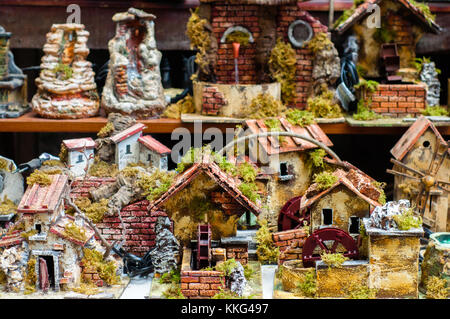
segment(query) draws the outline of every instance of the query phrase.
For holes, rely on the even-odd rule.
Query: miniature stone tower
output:
[[[45,54],[41,61],[41,71],[40,75],[36,80],[38,91],[34,96],[31,102],[33,110],[43,117],[52,118],[70,119],[91,117],[97,114],[99,106],[99,98],[96,89],[96,84],[93,79],[95,75],[91,67],[91,63],[85,60],[89,53],[86,44],[90,32],[84,30],[84,25],[80,24],[54,24],[51,28],[50,32],[46,35],[47,41],[43,48]]]
[[[154,34],[154,22],[155,16],[131,7],[127,12],[115,14],[112,19],[117,23],[115,36],[108,44],[110,55],[109,71],[102,95],[102,105],[107,112],[117,112],[137,118],[156,118],[162,113],[166,105],[161,79],[159,66],[161,59],[161,53],[157,50]]]

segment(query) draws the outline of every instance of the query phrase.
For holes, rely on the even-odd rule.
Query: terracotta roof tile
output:
[[[29,186],[25,192],[17,208],[17,212],[26,214],[35,213],[48,213],[50,214],[54,212],[63,196],[68,192],[68,177],[65,175],[49,175],[53,182],[47,186],[42,186],[37,183]]]
[[[338,169],[332,174],[338,177],[338,181],[334,185],[327,189],[323,191],[308,198],[305,196],[302,197],[300,205],[300,208],[305,208],[310,206],[314,203],[339,185],[343,185],[369,204],[373,206],[382,206],[379,202],[372,199],[361,192],[362,188],[362,185],[354,185],[348,176],[352,171],[354,175],[356,170],[351,170],[350,172],[346,172],[342,169]],[[315,190],[317,184],[312,184],[308,189],[305,194]],[[358,179],[359,181],[368,178],[365,176],[361,175],[361,179]],[[352,178],[353,181],[357,180]]]
[[[75,139],[63,140],[63,144],[65,145],[67,149],[71,150],[75,150],[84,149],[82,148],[90,149],[95,147],[95,143],[93,139],[89,137],[85,138],[81,138]]]
[[[139,133],[141,133],[146,126],[144,124],[140,123],[137,123],[132,126],[114,135],[110,138],[116,144],[133,135]]]
[[[74,243],[83,247],[84,247],[89,240],[93,237],[95,233],[93,229],[87,225],[83,225],[83,231],[84,229],[86,236],[86,240],[82,241],[78,239],[67,236],[64,231],[66,225],[69,223],[74,221],[74,217],[67,215],[63,216],[61,216],[50,228],[50,232],[55,234],[58,236],[68,240]]]
[[[252,212],[257,215],[261,212],[261,208],[242,194],[238,187],[240,182],[239,180],[234,178],[230,175],[221,170],[219,166],[208,156],[203,156],[200,162],[194,163],[193,166],[177,176],[171,187],[161,196],[156,200],[150,203],[148,207],[149,210],[157,210],[171,197],[189,185],[189,183],[201,173],[205,173],[210,177],[232,197],[241,205]]]
[[[8,235],[4,235],[0,240],[0,247],[6,248],[17,245],[21,244],[24,239],[25,238],[21,236],[21,231],[15,231]]]
[[[302,139],[294,137],[284,136],[283,144],[280,146],[277,137],[268,136],[270,137],[259,137],[258,140],[259,143],[267,153],[268,155],[295,151],[301,151],[319,147],[314,144]],[[291,125],[285,118],[279,118],[280,122],[280,131],[296,133],[311,138],[313,138],[327,146],[332,146],[332,143],[322,129],[317,124],[313,124],[303,127]],[[246,120],[245,125],[251,130],[251,134],[267,132],[268,130],[263,120],[256,120]]]
[[[411,149],[420,137],[424,134],[427,129],[431,129],[434,133],[442,145],[447,145],[447,143],[437,129],[433,123],[425,117],[421,116],[412,124],[395,145],[390,152],[397,160],[401,161],[403,158]]]
[[[356,23],[364,18],[374,11],[367,10],[371,4],[380,4],[383,0],[368,0],[358,6],[350,17],[339,25],[335,30],[338,34],[342,34],[348,30],[352,26]],[[419,20],[424,27],[432,32],[437,33],[441,31],[441,27],[434,22],[426,19],[424,13],[418,8],[413,5],[407,0],[391,0],[396,1],[403,5],[406,9],[410,11],[414,17]]]
[[[171,153],[171,150],[167,147],[149,135],[145,135],[138,138],[138,141],[143,145],[149,149],[158,153],[162,155]]]

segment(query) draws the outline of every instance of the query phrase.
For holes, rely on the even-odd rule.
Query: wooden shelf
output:
[[[85,119],[67,120],[56,120],[41,118],[37,116],[33,111],[17,118],[0,119],[0,132],[16,132],[20,133],[35,132],[68,132],[91,133],[97,132],[106,124],[107,120],[105,117],[94,117]],[[393,126],[383,127],[367,126],[363,127],[355,126],[351,126],[347,123],[321,123],[320,126],[326,134],[333,135],[345,134],[370,135],[399,135],[404,133],[408,126]],[[192,133],[194,129],[194,123],[184,123],[180,120],[176,119],[152,119],[150,120],[140,120],[139,122],[144,123],[147,127],[143,132],[150,133],[171,133],[177,128],[186,128]],[[236,124],[230,123],[202,123],[202,131],[212,127],[217,128],[224,132],[228,128],[233,128]],[[442,135],[450,135],[450,125],[445,126],[437,126]]]

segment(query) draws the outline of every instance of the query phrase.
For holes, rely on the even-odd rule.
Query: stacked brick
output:
[[[98,188],[101,186],[115,182],[116,178],[97,178],[93,177],[95,178],[90,178],[85,180],[83,179],[76,180],[72,183],[71,187],[71,193],[70,193],[72,198],[83,197],[89,197],[89,192],[94,189]]]
[[[116,67],[116,71],[114,75],[115,84],[117,93],[120,95],[124,95],[128,92],[127,75],[127,68],[125,65],[121,65]]]
[[[216,204],[221,205],[222,211],[227,215],[232,215],[239,214],[239,215],[245,212],[246,211],[244,207],[235,201],[231,195],[229,193],[225,192],[212,192],[211,194],[211,198],[212,202]]]
[[[187,298],[191,299],[200,298],[210,298],[219,292],[221,288],[224,289],[225,287],[225,278],[223,272],[217,271],[204,271],[200,270],[194,271],[191,270],[187,271],[181,271],[181,291],[183,295]]]
[[[295,48],[297,61],[296,68],[296,92],[294,100],[291,104],[296,107],[302,109],[306,108],[308,96],[309,97],[312,85],[313,55],[311,51],[305,47],[301,48]],[[295,3],[291,5],[283,5],[279,7],[277,19],[277,38],[279,37],[283,38],[285,42],[289,43],[288,34],[289,25],[296,20],[303,20],[311,25],[314,34],[321,32],[328,33],[328,28],[321,23],[307,12],[299,9]]]
[[[100,277],[95,267],[87,265],[84,265],[83,262],[80,262],[81,272],[83,281],[87,282],[91,282],[95,284],[99,287],[103,287],[104,283],[102,279]]]
[[[239,5],[219,2],[211,8],[211,24],[214,36],[220,40],[224,32],[229,28],[235,26],[242,26],[251,32],[255,40],[255,43],[250,43],[246,46],[241,46],[238,60],[239,80],[239,84],[252,84],[256,83],[256,66],[255,62],[256,48],[256,40],[260,34],[260,28],[258,23],[258,19],[260,6],[254,5],[239,4]],[[222,43],[218,42],[218,51],[217,64],[215,72],[217,83],[226,84],[230,84],[235,83],[234,61],[232,43]]]
[[[124,224],[126,230],[124,247],[127,252],[140,256],[144,255],[147,251],[155,246],[155,240],[156,236],[155,231],[155,227],[158,216],[167,216],[165,212],[157,211],[148,211],[147,207],[149,203],[146,199],[145,200],[128,205],[122,209],[121,214]],[[123,230],[118,215],[116,214],[112,216],[104,217],[102,222],[97,224],[98,229],[100,230],[104,238],[110,242],[122,239]]]
[[[233,259],[233,258],[237,261],[238,261],[243,265],[247,264],[248,262],[248,245],[227,245],[226,248],[226,255],[227,259]]]
[[[302,248],[307,236],[306,232],[302,229],[296,229],[292,230],[278,232],[273,234],[273,240],[276,246],[278,246],[281,253],[279,259],[279,264],[283,264],[286,260],[298,260],[302,258]]]
[[[394,12],[390,12],[384,21],[385,21],[386,25],[386,29],[387,28],[394,31],[394,42],[399,46],[406,47],[409,52],[415,52],[415,45],[414,34],[411,22],[409,17],[403,17],[399,11]],[[402,65],[399,67],[409,67],[409,65]],[[401,58],[401,63],[403,62]]]
[[[222,107],[227,104],[227,100],[224,97],[223,93],[219,91],[217,87],[212,86],[208,86],[203,89],[202,100],[202,114],[207,115],[217,115]]]
[[[421,83],[419,84],[397,84],[393,85],[385,84],[379,84],[378,88],[375,92],[367,94],[366,101],[371,100],[370,107],[374,112],[392,117],[402,117],[406,115],[411,115],[416,116],[420,115],[422,110],[424,110],[426,106],[426,85]]]

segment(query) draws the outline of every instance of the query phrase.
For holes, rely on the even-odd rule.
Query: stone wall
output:
[[[346,297],[352,286],[357,287],[367,287],[368,285],[369,272],[368,261],[357,261],[351,260],[343,263],[341,267],[338,268],[334,267],[330,267],[321,261],[316,263],[317,289],[317,297],[332,297],[336,298],[341,297]]]
[[[297,60],[296,71],[296,91],[295,98],[292,104],[298,108],[302,109],[306,107],[307,99],[311,92],[312,80],[313,61],[314,57],[312,53],[309,49],[303,47],[301,48],[295,48]],[[296,20],[300,19],[310,24],[313,30],[314,34],[321,32],[328,33],[328,28],[319,22],[320,21],[314,18],[307,12],[299,9],[296,3],[289,5],[283,5],[279,7],[277,18],[277,38],[279,37],[283,38],[285,42],[289,43],[288,36],[288,29],[290,24]]]
[[[295,229],[286,231],[274,233],[273,238],[275,245],[278,246],[281,253],[279,259],[279,264],[283,264],[286,260],[298,260],[302,259],[302,248],[307,236],[306,232],[302,229]]]
[[[247,264],[248,262],[248,245],[226,245],[226,255],[227,259],[233,259],[233,258],[237,261],[238,261],[243,265]]]
[[[422,84],[379,84],[378,89],[374,92],[368,95],[365,99],[367,101],[371,99],[370,107],[374,112],[392,117],[402,117],[406,115],[410,115],[417,116],[421,114],[421,111],[425,109],[426,105],[426,85],[421,83]]]

